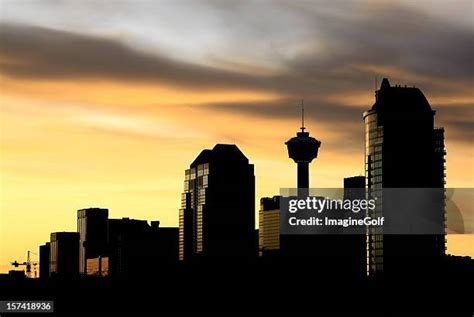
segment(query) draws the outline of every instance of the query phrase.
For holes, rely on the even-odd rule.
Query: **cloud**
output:
[[[268,64],[277,64],[282,66],[266,74],[226,69],[215,66],[188,62],[146,50],[135,50],[116,38],[88,35],[66,31],[14,24],[3,24],[0,33],[0,53],[2,58],[1,71],[11,76],[41,78],[74,79],[102,78],[129,81],[157,81],[188,88],[203,89],[243,89],[268,90],[286,95],[308,95],[321,96],[339,91],[371,89],[376,69],[397,69],[413,76],[427,76],[434,81],[447,80],[472,83],[474,70],[473,58],[474,52],[473,31],[465,26],[441,19],[406,6],[392,4],[376,5],[358,1],[343,5],[332,2],[324,6],[317,4],[276,2],[272,5],[217,3],[211,0],[208,4],[214,10],[217,29],[210,30],[223,42],[217,47],[208,49],[212,52],[211,59],[225,61],[239,55],[254,56],[255,60],[247,60],[248,66],[256,66],[265,56]],[[277,27],[278,21],[289,24],[288,29]],[[190,31],[182,40],[187,40],[194,34]],[[360,65],[371,65],[373,69],[363,69]],[[194,21],[184,21],[190,25]]]
[[[303,97],[308,103],[308,116],[319,122],[345,129],[334,129],[350,138],[361,124],[360,114],[371,106],[372,99],[351,99],[346,96],[361,96],[373,90],[374,75],[391,77],[393,83],[416,85],[424,91],[428,98],[448,96],[471,100],[474,69],[472,55],[474,55],[473,30],[451,19],[444,19],[405,5],[395,4],[377,4],[358,1],[343,4],[339,3],[274,2],[270,5],[208,1],[204,4],[214,13],[217,28],[211,31],[220,35],[222,46],[216,47],[211,59],[198,64],[154,52],[135,49],[115,38],[34,26],[3,24],[0,30],[0,72],[7,76],[37,80],[114,80],[132,84],[171,85],[178,89],[203,91],[232,90],[247,90],[268,92],[281,97],[276,102],[233,102],[204,103],[204,107],[223,112],[235,112],[268,118],[296,118],[299,113],[294,108]],[[451,129],[470,130],[471,119],[449,118],[445,120]],[[222,65],[238,65],[242,62],[229,60],[238,55],[252,56],[253,51],[256,60],[247,60],[248,68],[226,67]],[[268,54],[267,64],[275,64],[280,66],[265,72],[256,65],[264,54]],[[199,14],[191,21],[185,21],[189,26],[199,20]],[[455,133],[456,137],[464,139],[464,133]],[[289,26],[284,28],[278,27],[279,22]],[[219,64],[213,64],[212,60],[219,60]],[[206,11],[201,7],[196,13]],[[192,35],[190,30],[184,39]],[[225,56],[232,49],[232,54]]]
[[[158,81],[170,84],[198,88],[219,88],[233,86],[241,86],[252,87],[246,82],[251,81],[244,75],[184,62],[179,62],[169,58],[140,52],[132,49],[115,40],[37,27],[5,24],[0,27],[0,53],[2,57],[1,68],[2,72],[13,77],[22,77],[38,79],[113,79],[127,81]]]
[[[362,118],[363,109],[359,107],[348,106],[332,103],[309,99],[305,101],[305,124],[312,136],[316,137],[322,141],[325,149],[331,149],[339,153],[350,152],[360,152],[363,141],[364,126]],[[244,102],[212,103],[200,106],[216,111],[220,111],[246,115],[250,118],[260,117],[271,120],[284,120],[288,122],[293,122],[295,132],[299,129],[301,117],[300,107],[297,101],[293,99],[281,98],[283,99],[272,101],[255,103],[251,102]],[[267,128],[271,129],[271,125]]]
[[[241,113],[246,113],[253,116],[262,116],[270,118],[285,119],[295,120],[298,123],[301,115],[300,109],[300,100],[285,98],[279,99],[281,100],[253,103],[255,102],[246,102],[210,103],[201,106],[216,110],[225,111],[229,111]],[[362,116],[363,108],[318,101],[319,100],[305,99],[305,113],[308,118],[312,118],[317,122],[331,122],[340,120],[343,123],[352,120],[358,120],[362,121]]]
[[[368,5],[362,10],[355,10],[353,14],[342,15],[327,14],[316,11],[311,12],[314,17],[314,27],[320,27],[320,35],[327,48],[327,54],[319,58],[310,51],[306,58],[298,58],[293,64],[295,68],[310,74],[312,70],[323,64],[327,67],[337,67],[340,63],[391,66],[420,75],[425,75],[443,78],[466,79],[472,80],[474,71],[474,65],[472,57],[474,50],[473,29],[458,25],[453,21],[446,21],[408,7],[392,4]]]
[[[469,146],[472,147],[472,143],[474,139],[474,104],[465,105],[451,104],[444,104],[444,105],[437,107],[436,124],[438,126],[446,127],[446,138],[449,140],[454,140],[464,142]]]

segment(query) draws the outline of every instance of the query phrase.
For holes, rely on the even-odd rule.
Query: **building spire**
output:
[[[380,90],[382,90],[387,89],[391,87],[388,79],[387,78],[383,78],[380,88]]]
[[[304,101],[302,98],[301,102],[302,116],[302,124],[301,129],[303,133],[305,129],[306,129],[304,125]]]

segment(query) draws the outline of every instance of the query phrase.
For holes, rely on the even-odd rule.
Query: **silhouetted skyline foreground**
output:
[[[255,230],[255,183],[254,166],[235,144],[218,144],[212,149],[203,150],[185,171],[184,189],[179,217],[179,228],[162,228],[158,220],[150,222],[128,218],[108,219],[108,209],[94,208],[82,209],[77,211],[77,232],[53,232],[50,241],[40,247],[40,279],[25,279],[20,272],[1,276],[0,292],[5,299],[54,300],[56,311],[215,311],[224,310],[247,311],[348,311],[363,312],[398,311],[468,313],[473,311],[472,302],[464,287],[473,284],[474,262],[471,258],[446,255],[445,234],[391,235],[369,230],[364,235],[301,235],[280,233],[280,196],[261,198],[259,230]],[[384,188],[437,188],[443,190],[445,186],[445,163],[444,129],[434,128],[434,112],[420,89],[392,85],[384,78],[372,109],[364,113],[365,128],[365,175],[344,178],[344,197],[355,200],[365,196],[365,190],[380,191]],[[309,189],[309,163],[317,157],[322,142],[309,136],[303,121],[301,132],[287,142],[289,156],[297,165],[297,195]],[[388,215],[390,197],[385,195],[375,212]],[[444,224],[446,211],[444,207],[429,211]]]

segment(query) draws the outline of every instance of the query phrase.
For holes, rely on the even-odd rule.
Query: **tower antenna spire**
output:
[[[301,129],[303,133],[305,129],[306,129],[304,125],[304,101],[302,98],[301,102],[302,114],[302,124]]]

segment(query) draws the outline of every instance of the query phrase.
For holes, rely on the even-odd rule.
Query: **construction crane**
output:
[[[19,262],[15,260],[14,262],[11,262],[11,266],[12,265],[16,268],[18,268],[20,266],[25,266],[26,268],[26,275],[28,278],[32,278],[32,277],[36,278],[37,277],[37,273],[36,266],[39,264],[36,262],[32,262],[30,256],[30,254],[38,255],[36,253],[29,251],[27,251],[27,260],[24,262]],[[31,273],[32,266],[33,268],[34,276],[32,276],[32,271]]]

